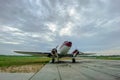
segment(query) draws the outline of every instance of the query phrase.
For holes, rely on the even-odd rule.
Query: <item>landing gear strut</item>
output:
[[[52,58],[52,63],[56,62],[55,61],[55,58]]]
[[[76,62],[75,58],[72,58],[72,63],[75,63]]]

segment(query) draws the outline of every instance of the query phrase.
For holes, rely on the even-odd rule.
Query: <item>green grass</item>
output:
[[[50,60],[50,58],[44,58],[46,57],[42,58],[44,57],[30,56],[0,56],[0,67],[4,67],[15,66],[27,65],[34,64],[45,64],[49,62]],[[94,56],[90,57],[84,57],[87,58],[91,58],[98,59],[111,60],[120,60],[120,56]]]
[[[106,56],[99,56],[97,57],[96,58],[96,59],[100,59],[111,60],[120,60],[120,57],[116,57]]]
[[[50,60],[50,58],[46,58],[33,56],[0,56],[0,67],[4,67],[15,66],[25,65],[34,64],[45,64],[49,62]]]

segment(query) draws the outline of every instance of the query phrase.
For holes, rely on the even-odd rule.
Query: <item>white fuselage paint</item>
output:
[[[60,50],[58,50],[60,54],[64,54],[62,55],[67,54],[71,47],[69,47],[65,45],[64,45],[60,48],[58,49]]]

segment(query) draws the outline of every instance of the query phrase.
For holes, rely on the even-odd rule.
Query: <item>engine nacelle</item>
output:
[[[72,53],[74,58],[75,57],[79,54],[79,52],[76,48]]]
[[[57,50],[58,49],[54,48],[52,49],[50,54],[48,54],[48,57],[56,57],[57,55]]]
[[[53,56],[57,56],[57,49],[55,48],[54,47],[51,51],[51,55]]]

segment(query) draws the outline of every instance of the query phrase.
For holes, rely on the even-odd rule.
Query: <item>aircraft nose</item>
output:
[[[69,47],[73,46],[72,45],[72,42],[67,42],[65,45]]]

